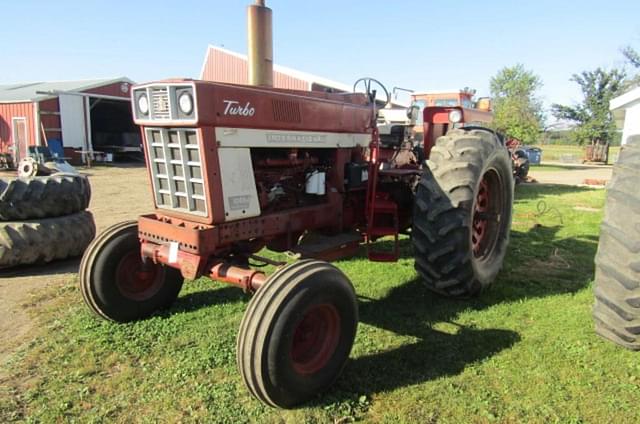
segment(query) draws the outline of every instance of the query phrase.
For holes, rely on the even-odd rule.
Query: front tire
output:
[[[100,317],[117,322],[126,322],[144,318],[161,309],[168,308],[176,299],[183,284],[183,278],[178,270],[150,262],[143,264],[140,253],[137,221],[127,221],[108,228],[91,243],[82,259],[79,272],[81,293],[90,310]]]
[[[286,408],[307,401],[330,386],[340,374],[348,358],[355,337],[358,319],[358,309],[354,289],[345,275],[335,267],[325,262],[313,260],[304,260],[289,265],[277,271],[256,293],[243,317],[237,341],[237,363],[246,386],[257,399],[271,406]]]
[[[415,267],[429,289],[443,295],[453,297],[467,297],[475,295],[490,286],[502,266],[508,243],[511,221],[513,197],[513,185],[512,166],[509,152],[490,131],[455,129],[437,140],[417,188],[413,221],[412,238],[415,255]]]

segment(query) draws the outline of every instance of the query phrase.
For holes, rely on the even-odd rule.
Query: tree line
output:
[[[629,46],[621,50],[632,71],[630,75],[623,69],[605,69],[600,67],[572,75],[569,80],[579,85],[582,93],[582,101],[575,105],[552,104],[551,109],[552,116],[561,121],[572,123],[574,127],[569,133],[571,141],[578,144],[610,144],[617,132],[609,108],[609,103],[611,99],[640,84],[640,53]],[[490,90],[493,101],[494,118],[493,125],[495,129],[526,144],[534,144],[539,142],[541,132],[545,130],[545,115],[542,102],[538,95],[543,83],[540,77],[520,64],[502,68],[490,79]]]

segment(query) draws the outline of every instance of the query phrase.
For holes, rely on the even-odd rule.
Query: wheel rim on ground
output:
[[[139,251],[131,251],[122,257],[118,264],[116,271],[116,285],[121,294],[125,297],[132,300],[140,301],[148,299],[157,294],[162,286],[163,280],[163,271],[158,265],[152,264],[143,264]]]
[[[498,238],[500,221],[502,210],[504,191],[503,183],[497,171],[493,169],[489,169],[482,177],[474,203],[472,231],[471,233],[472,249],[475,258],[481,260],[488,258],[494,249]]]
[[[293,368],[297,373],[305,375],[313,374],[323,368],[334,354],[340,338],[340,315],[334,306],[330,304],[321,304],[313,306],[307,310],[302,318],[295,328],[290,353]]]

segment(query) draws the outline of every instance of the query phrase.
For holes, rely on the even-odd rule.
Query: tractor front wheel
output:
[[[413,220],[412,239],[414,248],[416,269],[430,290],[452,297],[467,297],[478,294],[492,283],[502,266],[508,242],[511,223],[514,184],[510,154],[495,135],[489,131],[456,129],[437,140],[417,188]]]
[[[250,303],[242,321],[237,341],[237,363],[246,386],[256,398],[269,405],[279,407],[290,407],[310,399],[330,386],[340,374],[348,358],[355,337],[358,319],[358,309],[354,290],[348,279],[340,270],[325,262],[313,260],[305,260],[288,265],[274,273],[258,291]]]
[[[81,291],[86,304],[94,313],[103,318],[119,322],[127,322],[147,317],[157,310],[169,307],[176,300],[184,281],[178,270],[150,262],[142,262],[136,221],[129,221],[114,225],[106,230],[92,242],[82,258],[79,274]]]

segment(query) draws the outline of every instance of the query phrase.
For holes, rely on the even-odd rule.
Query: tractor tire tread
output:
[[[92,214],[86,210],[75,214],[38,220],[11,222],[0,222],[0,268],[23,265],[47,263],[56,260],[81,256],[95,235],[95,225]]]
[[[412,241],[415,253],[415,268],[429,289],[441,295],[464,298],[476,295],[488,287],[490,283],[476,278],[472,265],[469,229],[475,189],[485,165],[490,158],[501,162],[509,171],[505,183],[512,196],[513,190],[513,181],[511,175],[511,162],[509,154],[492,133],[480,130],[465,130],[455,129],[437,140],[420,182],[417,187],[412,234]],[[508,242],[508,227],[501,247],[505,249]],[[509,208],[509,223],[511,211]]]
[[[65,174],[56,174],[51,176],[13,179],[8,181],[0,180],[0,221],[19,221],[33,219],[41,219],[72,214],[86,209],[89,205],[91,194],[90,184],[87,177],[79,175]]]
[[[241,323],[237,338],[237,365],[247,388],[258,399],[268,405],[275,407],[283,407],[270,394],[266,385],[262,352],[272,330],[271,325],[277,313],[281,310],[286,299],[299,289],[298,283],[314,273],[324,269],[342,273],[337,268],[328,263],[311,259],[306,259],[295,262],[277,270],[269,279],[265,285],[257,290],[250,302]],[[355,292],[349,283],[353,296],[353,300],[355,303]]]
[[[613,176],[608,187],[604,218],[601,227],[601,234],[595,261],[594,303],[593,312],[596,333],[603,337],[631,350],[640,350],[640,262],[638,258],[640,251],[640,198],[637,191],[640,163],[640,139],[635,139],[621,149],[618,161],[613,167]]]

